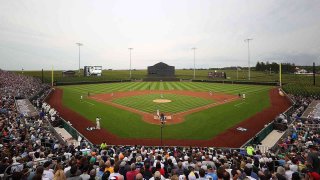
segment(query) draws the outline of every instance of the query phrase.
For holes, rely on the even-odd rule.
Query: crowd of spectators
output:
[[[146,179],[156,180],[171,179],[178,180],[208,179],[212,180],[247,179],[286,179],[290,180],[307,179],[320,179],[319,143],[319,129],[311,130],[302,127],[306,124],[311,122],[298,119],[303,111],[313,99],[304,99],[300,97],[292,97],[296,103],[294,111],[290,114],[295,120],[289,129],[288,134],[280,143],[280,151],[273,150],[263,153],[250,146],[245,149],[226,149],[195,147],[156,147],[134,146],[112,146],[104,142],[100,145],[92,146],[86,141],[81,141],[79,146],[58,141],[50,129],[48,124],[57,113],[49,108],[47,104],[41,104],[47,92],[32,102],[39,108],[40,116],[35,118],[24,117],[17,112],[14,101],[15,96],[27,98],[32,97],[44,87],[38,80],[8,72],[0,71],[0,89],[1,95],[0,110],[0,173],[2,178],[40,180],[62,180],[66,179],[70,180],[107,179],[141,180]],[[31,82],[31,86],[23,81]],[[12,81],[19,85],[11,85]],[[11,83],[6,79],[11,78]]]
[[[32,76],[27,76],[7,71],[4,71],[0,69],[0,94],[3,95],[9,95],[18,98],[30,98],[34,96],[41,90],[48,87],[48,85],[44,84],[42,84],[40,79],[31,77]]]

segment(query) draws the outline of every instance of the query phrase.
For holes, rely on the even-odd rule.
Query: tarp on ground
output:
[[[28,99],[18,99],[20,100],[16,100],[16,103],[17,109],[19,113],[24,115],[26,117],[34,117],[38,116],[38,112],[37,111]]]

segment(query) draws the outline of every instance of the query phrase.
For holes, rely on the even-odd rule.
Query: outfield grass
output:
[[[80,101],[80,95],[87,95],[88,92],[95,94],[102,93],[109,93],[118,91],[141,90],[145,90],[150,88],[154,90],[167,90],[171,89],[201,91],[210,91],[231,94],[245,93],[247,97],[245,102],[238,100],[233,102],[210,108],[206,110],[186,116],[186,120],[180,124],[166,125],[163,131],[163,137],[166,139],[209,139],[231,127],[235,124],[240,122],[246,119],[268,107],[270,104],[268,93],[271,87],[265,86],[257,86],[224,84],[206,83],[178,82],[133,82],[129,83],[98,84],[66,86],[62,87],[64,89],[63,100],[64,105],[70,108],[94,122],[97,116],[102,117],[101,126],[109,131],[123,138],[160,138],[160,126],[146,123],[143,121],[139,115],[98,102],[93,100],[87,99]]]
[[[214,102],[213,100],[205,99],[202,98],[189,96],[173,94],[145,94],[147,95],[143,95],[127,97],[120,98],[113,100],[113,102],[129,107],[141,110],[142,111],[150,113],[155,113],[158,108],[160,112],[171,113],[175,113],[185,111],[192,109],[210,104]],[[156,99],[168,99],[172,101],[173,102],[163,103],[156,103],[152,101]]]
[[[83,74],[81,72],[80,76],[70,77],[62,77],[62,71],[54,71],[54,80],[60,82],[70,82],[93,81],[91,82],[114,80],[129,80],[129,70],[104,70],[101,77],[83,77]],[[279,82],[279,73],[272,73],[257,71],[251,71],[251,81],[260,82]],[[282,83],[300,83],[313,84],[312,76],[301,75],[289,74],[283,74],[282,79]],[[228,80],[237,81],[248,81],[248,70],[242,70],[237,72],[236,70],[217,70],[218,73],[222,71],[227,73]],[[193,70],[186,70],[178,69],[174,71],[177,78],[186,79],[193,79]],[[142,79],[147,77],[147,70],[133,70],[132,73],[132,79]],[[196,70],[196,79],[200,80],[204,79],[208,79],[208,72],[212,72],[215,70]],[[41,71],[23,71],[23,75],[28,75],[40,78],[42,77]],[[51,71],[44,71],[44,78],[45,82],[51,82]],[[22,71],[14,71],[17,73],[22,73]],[[320,83],[316,82],[319,87]]]
[[[285,85],[284,84],[283,88],[286,92],[291,94],[308,96],[311,95],[320,95],[320,88],[319,73],[316,77],[316,86],[313,85],[313,77],[308,75],[282,74],[282,81]],[[70,77],[62,77],[62,71],[54,71],[54,80],[58,82],[96,82],[116,80],[129,80],[129,70],[104,70],[101,77],[83,77],[82,72],[80,76]],[[251,82],[279,82],[279,74],[275,73],[264,72],[256,71],[251,71]],[[224,81],[248,81],[248,71],[244,69],[237,72],[236,70],[216,70],[226,72],[228,79]],[[175,72],[176,78],[187,79],[193,79],[193,70],[182,70],[177,69]],[[208,78],[208,72],[212,72],[214,70],[196,70],[196,79],[199,80],[213,80]],[[144,79],[147,75],[147,70],[132,70],[132,79]],[[41,71],[24,71],[23,74],[41,78]],[[51,71],[44,71],[44,82],[51,82]],[[18,73],[22,73],[22,71],[15,71]],[[223,80],[221,79],[215,79],[218,80]]]

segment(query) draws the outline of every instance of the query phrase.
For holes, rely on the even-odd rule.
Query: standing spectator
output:
[[[107,147],[106,141],[103,141],[100,146],[100,149],[103,150]]]

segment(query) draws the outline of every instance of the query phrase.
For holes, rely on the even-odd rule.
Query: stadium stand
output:
[[[43,103],[44,98],[51,92],[49,86],[42,84],[38,79],[0,70],[0,92],[1,96],[0,109],[0,176],[4,179],[84,179],[123,179],[127,180],[140,179],[182,179],[209,179],[213,180],[222,179],[295,179],[320,179],[319,175],[320,171],[319,153],[318,149],[320,140],[319,133],[319,120],[313,119],[304,120],[299,117],[313,99],[319,99],[319,97],[307,97],[289,96],[295,103],[292,111],[288,114],[290,121],[284,121],[288,127],[284,137],[278,142],[278,148],[270,150],[264,153],[250,145],[245,149],[185,147],[158,147],[130,146],[114,146],[103,143],[99,145],[92,145],[83,139],[78,146],[60,139],[51,126],[59,126],[59,114]],[[25,117],[17,112],[15,102],[17,98],[25,98],[30,100],[39,111],[39,117]]]

